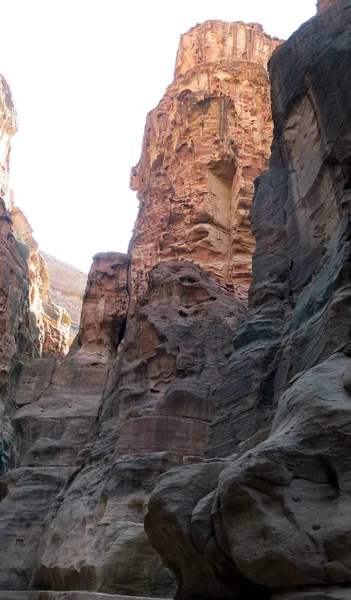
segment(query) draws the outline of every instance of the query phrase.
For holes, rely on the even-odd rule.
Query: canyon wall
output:
[[[65,309],[71,320],[70,334],[68,335],[72,341],[78,333],[80,321],[83,297],[85,290],[87,278],[87,274],[72,266],[46,253],[41,250],[40,253],[43,257],[48,270],[52,300],[57,305]]]
[[[266,35],[258,24],[207,22],[192,29],[181,38],[174,79],[158,107],[148,115],[140,162],[132,171],[132,183],[141,202],[128,255],[112,252],[96,254],[87,282],[78,334],[66,358],[40,357],[40,338],[23,331],[23,365],[5,398],[13,459],[5,461],[0,482],[0,599],[38,597],[37,589],[47,598],[72,590],[157,597],[176,595],[177,600],[198,599],[309,600],[351,598],[348,531],[350,406],[350,163],[350,58],[351,0],[343,0],[306,24],[285,45]],[[266,63],[275,49],[270,66],[275,137],[269,171],[262,174],[268,161],[272,131]],[[27,265],[26,301],[19,305],[26,314],[30,284]],[[1,222],[7,236],[12,226],[7,212]],[[19,314],[13,311],[12,322],[17,333]],[[19,280],[27,261],[16,266]],[[9,234],[6,245],[16,243]],[[254,251],[252,286],[251,258]]]
[[[1,122],[0,147],[0,328],[0,475],[17,462],[17,452],[15,434],[12,419],[15,408],[14,396],[23,363],[46,352],[52,354],[63,354],[67,348],[69,323],[66,315],[51,303],[49,289],[44,283],[45,266],[37,251],[37,244],[33,239],[31,229],[22,212],[14,207],[13,195],[9,185],[9,169],[11,138],[17,131],[17,116],[10,89],[4,78],[0,75],[0,118]]]
[[[251,258],[254,246],[248,220],[253,191],[253,180],[267,165],[272,134],[267,60],[280,42],[267,36],[258,24],[226,23],[219,21],[197,26],[181,38],[174,80],[157,109],[148,115],[140,163],[132,172],[132,183],[138,190],[140,207],[128,255],[112,253],[98,254],[89,273],[78,334],[66,359],[36,358],[25,364],[16,392],[17,411],[12,421],[16,432],[18,462],[1,479],[0,529],[5,551],[0,558],[0,590],[42,589],[61,590],[78,589],[109,593],[158,596],[173,595],[176,580],[148,542],[143,525],[144,507],[159,475],[176,466],[201,464],[210,438],[210,425],[217,413],[212,389],[222,380],[232,348],[232,337],[246,319],[248,287],[251,279]]]
[[[150,498],[145,524],[150,541],[178,578],[177,598],[271,598],[275,600],[351,599],[350,529],[347,509],[350,489],[349,440],[351,432],[350,393],[350,293],[351,107],[350,98],[351,62],[351,0],[342,0],[301,27],[288,41],[276,50],[270,62],[274,132],[270,170],[258,179],[250,218],[257,245],[253,261],[253,282],[249,292],[249,314],[246,323],[234,334],[234,350],[222,380],[213,393],[219,414],[212,425],[207,454],[211,458],[198,465],[172,469],[160,477]]]
[[[35,317],[39,340],[40,354],[44,356],[56,356],[63,357],[68,353],[68,344],[71,320],[66,310],[54,303],[52,299],[47,264],[38,249],[38,244],[34,238],[32,229],[27,219],[23,213],[17,206],[12,206],[11,217],[15,236],[22,253],[27,262],[29,275],[29,297],[30,309]]]

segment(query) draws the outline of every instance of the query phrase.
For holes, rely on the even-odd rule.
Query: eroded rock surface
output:
[[[170,572],[161,565],[158,557],[147,541],[143,525],[143,509],[158,476],[172,467],[183,464],[184,460],[199,461],[204,454],[214,413],[210,384],[221,376],[230,351],[233,332],[245,317],[246,309],[242,302],[234,300],[229,292],[191,262],[160,263],[150,273],[147,293],[127,324],[125,336],[118,347],[118,357],[110,377],[101,406],[96,437],[84,449],[78,462],[81,466],[72,480],[52,507],[40,552],[40,565],[35,572],[33,583],[36,587],[93,589],[101,591],[160,596],[173,592],[174,584]]]
[[[86,285],[87,274],[64,262],[42,251],[39,251],[45,261],[48,270],[51,292],[51,296],[55,304],[65,309],[71,318],[70,339],[73,339],[78,334],[80,321],[83,297]]]
[[[38,244],[34,238],[32,229],[26,217],[18,207],[12,206],[11,216],[14,229],[14,233],[23,256],[27,262],[30,280],[29,295],[30,309],[35,319],[38,330],[40,349],[40,354],[44,356],[55,356],[62,357],[67,354],[70,328],[70,317],[64,308],[55,304],[52,300],[48,269],[44,259],[38,250]]]
[[[219,414],[212,427],[207,455],[214,457],[187,479],[187,471],[174,469],[161,476],[150,499],[145,523],[149,538],[178,579],[177,598],[252,597],[282,599],[349,598],[351,575],[348,513],[350,480],[348,440],[351,433],[350,374],[350,226],[351,110],[349,82],[351,78],[351,1],[343,0],[304,25],[290,40],[276,50],[270,63],[275,134],[269,172],[260,176],[250,216],[257,243],[253,264],[253,282],[249,294],[249,318],[234,336],[234,350],[227,371],[213,395]],[[211,465],[218,463],[218,456],[227,457],[229,465],[211,474]],[[262,586],[249,593],[245,585]]]
[[[120,318],[125,310],[125,299],[122,293],[119,301],[118,293],[114,294],[113,303],[109,302],[112,287],[117,292],[122,286],[124,264],[119,254],[96,255],[89,277],[85,295],[86,311],[83,307],[81,332],[68,356],[62,361],[55,358],[40,358],[26,364],[21,375],[15,401],[18,409],[12,419],[16,437],[19,457],[16,468],[9,471],[1,480],[0,531],[2,546],[0,557],[0,589],[19,590],[28,589],[35,568],[38,562],[38,547],[42,540],[44,523],[53,502],[61,503],[59,493],[79,468],[79,457],[96,433],[98,413],[111,359],[115,352],[113,342],[118,331],[114,317]],[[95,315],[93,333],[91,328],[92,315]]]
[[[132,263],[132,292],[139,298],[146,290],[148,271],[161,260],[191,260],[210,272],[220,282],[226,284],[239,295],[246,293],[251,281],[251,266],[254,243],[248,218],[253,194],[253,180],[267,167],[272,137],[272,125],[269,97],[269,81],[266,68],[268,60],[280,41],[265,34],[259,24],[227,23],[220,21],[208,21],[193,28],[181,38],[176,64],[174,81],[168,88],[158,107],[149,113],[146,124],[141,159],[131,174],[131,187],[137,191],[140,204],[130,248]]]

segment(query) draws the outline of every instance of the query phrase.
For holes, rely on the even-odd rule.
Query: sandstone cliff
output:
[[[46,253],[41,250],[40,253],[45,261],[48,271],[52,299],[55,304],[65,309],[71,320],[70,337],[71,341],[77,335],[79,328],[83,297],[86,285],[87,278],[87,274],[64,262]]]
[[[11,211],[11,215],[15,236],[27,261],[30,280],[29,299],[31,311],[35,317],[39,340],[40,348],[40,354],[44,356],[52,355],[62,357],[66,355],[68,351],[68,345],[70,326],[70,318],[67,312],[62,308],[54,303],[51,296],[51,292],[48,269],[45,261],[38,249],[38,244],[34,239],[32,233],[32,229],[27,219],[21,210],[14,205]]]
[[[270,170],[258,179],[251,217],[256,242],[248,321],[234,335],[234,350],[227,370],[214,395],[219,414],[212,427],[208,448],[210,461],[166,472],[158,481],[149,503],[146,524],[149,539],[178,578],[177,598],[272,598],[276,600],[351,599],[349,515],[348,511],[350,480],[348,440],[351,432],[350,393],[350,233],[351,105],[350,98],[351,62],[351,0],[342,0],[309,22],[276,51],[271,60],[272,103],[275,131]]]
[[[132,262],[132,292],[139,297],[145,292],[148,272],[161,260],[191,260],[212,274],[215,278],[237,294],[245,296],[251,280],[251,266],[254,243],[248,218],[254,189],[253,180],[267,167],[272,137],[272,124],[269,97],[269,81],[266,68],[268,60],[280,41],[268,37],[259,24],[227,23],[220,21],[209,21],[193,28],[181,38],[176,63],[174,79],[157,108],[150,112],[147,118],[141,158],[131,174],[131,187],[137,190],[140,206],[130,246]]]
[[[141,159],[132,173],[132,183],[138,191],[140,209],[128,255],[110,252],[96,255],[87,281],[78,336],[66,358],[28,358],[12,394],[12,411],[7,419],[18,461],[0,478],[0,591],[0,600],[40,598],[35,591],[23,595],[19,590],[35,589],[64,590],[67,598],[95,597],[68,593],[67,589],[159,597],[176,593],[176,599],[321,600],[350,600],[348,515],[350,410],[349,400],[350,244],[350,54],[351,0],[343,0],[304,26],[274,53],[270,65],[275,132],[270,170],[258,179],[250,218],[256,243],[247,315],[247,291],[251,278],[250,258],[255,246],[248,220],[254,178],[266,168],[272,127],[268,106],[267,59],[280,42],[265,35],[258,24],[207,22],[182,36],[174,78],[158,108],[148,116]],[[44,598],[61,598],[61,594],[42,592]]]
[[[96,256],[87,282],[79,333],[65,360],[41,359],[26,363],[15,395],[18,409],[13,421],[17,436],[18,467],[4,475],[0,525],[6,551],[0,559],[0,589],[17,590],[29,588],[78,589],[160,596],[173,593],[174,579],[147,541],[143,525],[143,507],[159,475],[176,465],[195,464],[203,459],[210,435],[210,424],[217,413],[211,388],[222,379],[231,350],[233,334],[246,318],[247,289],[251,278],[251,256],[254,245],[247,218],[253,191],[253,180],[267,165],[272,132],[266,62],[279,42],[266,35],[258,24],[207,22],[182,37],[174,79],[159,107],[148,116],[141,161],[132,174],[141,202],[129,255],[107,253]],[[171,181],[172,195],[164,194],[164,181]],[[20,557],[17,553],[18,540],[25,540]],[[158,247],[161,236],[164,240],[163,250]]]

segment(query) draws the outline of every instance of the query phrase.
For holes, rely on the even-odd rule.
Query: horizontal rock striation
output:
[[[94,589],[99,591],[160,596],[173,592],[174,582],[169,572],[161,564],[155,552],[148,543],[143,526],[143,507],[159,475],[174,466],[201,460],[206,447],[214,412],[209,385],[222,374],[230,351],[233,332],[245,318],[246,310],[242,302],[234,300],[230,293],[191,262],[160,263],[151,271],[147,292],[127,323],[123,338],[120,329],[117,361],[111,370],[100,408],[96,436],[84,447],[78,460],[79,468],[62,492],[60,499],[52,505],[39,555],[39,563],[31,585],[56,589]],[[80,339],[95,340],[96,332],[91,328],[97,317],[84,301],[82,323],[84,335]],[[119,255],[121,273],[126,273],[127,256]],[[140,566],[137,573],[135,567],[136,560]],[[129,286],[125,281],[124,293]],[[116,299],[116,290],[111,299]]]
[[[0,589],[17,590],[27,590],[38,560],[38,548],[43,539],[43,528],[51,505],[60,506],[61,499],[59,494],[80,468],[81,454],[96,435],[97,419],[102,395],[114,346],[113,342],[118,333],[114,318],[125,312],[125,299],[122,292],[120,299],[115,295],[111,307],[111,288],[119,289],[125,273],[120,267],[120,254],[96,255],[89,277],[85,294],[86,310],[83,309],[81,331],[75,345],[63,361],[56,358],[40,358],[27,363],[22,371],[15,399],[17,410],[12,421],[15,430],[19,457],[17,468],[9,471],[1,480],[0,531],[2,550],[0,557]],[[92,315],[94,319],[94,330],[91,329]]]
[[[349,82],[351,78],[351,1],[343,0],[310,21],[275,51],[270,63],[274,133],[270,170],[259,178],[250,217],[257,244],[253,262],[253,281],[249,294],[249,318],[234,336],[234,349],[227,371],[213,395],[220,416],[213,423],[207,453],[208,459],[203,465],[168,471],[158,481],[150,499],[145,524],[151,542],[178,579],[177,598],[272,597],[276,600],[335,598],[349,598],[351,586],[350,546],[348,517],[349,489],[348,439],[351,431],[350,405],[350,226],[351,110]]]
[[[259,24],[227,23],[220,21],[208,21],[193,28],[181,38],[176,63],[174,81],[168,88],[158,107],[149,113],[146,123],[141,158],[131,174],[131,187],[136,190],[140,204],[130,248],[132,263],[132,290],[138,298],[145,292],[148,271],[161,260],[192,260],[240,295],[246,295],[251,279],[251,265],[254,242],[248,218],[253,194],[253,180],[267,167],[272,136],[272,124],[269,97],[269,81],[266,68],[268,60],[280,41],[265,34]]]

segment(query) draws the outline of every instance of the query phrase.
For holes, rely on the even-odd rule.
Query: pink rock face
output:
[[[108,252],[98,254],[94,257],[94,261],[89,273],[86,290],[84,296],[80,327],[77,344],[88,353],[98,352],[104,354],[114,355],[123,333],[129,304],[129,295],[127,289],[127,281],[129,258],[127,254]]]
[[[251,279],[251,262],[254,246],[248,216],[253,194],[253,181],[267,166],[272,138],[272,125],[269,94],[269,82],[266,69],[268,60],[280,41],[265,34],[260,25],[214,21],[207,21],[182,36],[177,57],[174,81],[168,88],[158,107],[150,112],[147,118],[141,158],[131,174],[131,188],[137,190],[140,206],[130,247],[132,261],[131,276],[132,296],[138,298],[145,292],[148,272],[152,266],[163,260],[192,260],[208,271],[219,281],[238,294],[246,295]]]
[[[325,10],[338,3],[339,0],[318,0],[317,5],[317,13],[319,13],[324,10]]]

